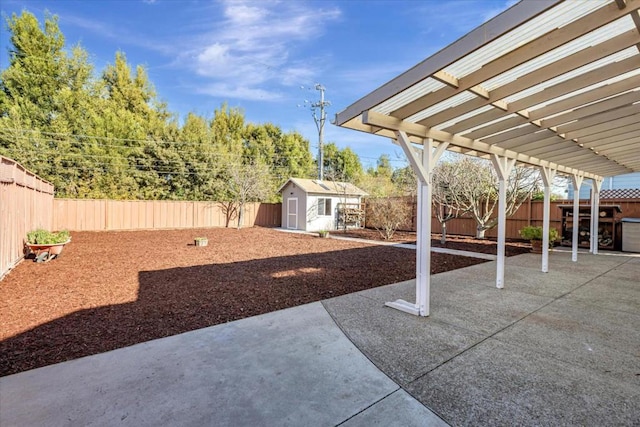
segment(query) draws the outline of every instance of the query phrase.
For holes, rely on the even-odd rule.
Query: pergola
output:
[[[544,199],[542,272],[548,272],[548,237],[551,182],[557,173],[571,177],[574,187],[573,216],[578,218],[579,189],[585,177],[592,180],[591,252],[598,253],[598,194],[604,177],[640,171],[640,4],[640,0],[524,0],[354,103],[336,115],[336,125],[390,138],[402,148],[418,178],[418,198],[416,304],[399,299],[386,305],[420,316],[429,316],[431,207],[431,171],[440,154],[447,150],[491,159],[499,179],[497,287],[504,287],[505,205],[505,181],[516,163],[539,168],[544,182]],[[578,221],[573,221],[572,261],[577,261]]]

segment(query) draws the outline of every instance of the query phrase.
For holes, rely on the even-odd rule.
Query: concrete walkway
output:
[[[491,254],[452,249],[432,246],[431,248],[431,252],[442,253],[489,260],[496,260],[498,256]],[[339,240],[356,241],[374,245],[390,246],[416,250],[416,244],[406,243],[398,243],[363,239],[330,235],[330,238]]]
[[[401,243],[377,240],[373,240],[342,236],[335,234],[329,234],[329,238],[340,240],[360,242],[372,245],[389,246],[416,250],[416,244],[408,243]],[[451,249],[447,248],[435,247],[431,246],[431,251],[434,252],[483,259],[492,261],[497,259],[496,255],[489,254],[485,253]],[[300,230],[295,230],[279,228],[276,228],[277,231],[292,233],[312,235],[317,235],[317,232],[308,232]]]
[[[93,356],[0,378],[0,426],[133,425],[214,425],[219,426],[272,425],[350,426],[509,425],[640,425],[640,258],[580,255],[578,263],[571,263],[569,253],[554,252],[550,258],[550,273],[539,272],[540,256],[527,254],[507,259],[505,289],[499,290],[494,286],[495,262],[491,262],[432,276],[432,312],[430,318],[418,318],[383,306],[386,301],[415,298],[413,280],[148,342]]]
[[[343,334],[320,303],[306,305],[152,341],[101,354],[0,378],[0,426],[164,426],[368,426],[377,424],[387,426],[446,426],[443,422],[375,367]]]

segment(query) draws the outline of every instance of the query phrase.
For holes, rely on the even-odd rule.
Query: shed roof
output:
[[[306,193],[312,193],[332,195],[366,196],[369,195],[365,191],[350,183],[345,182],[325,181],[297,178],[290,178],[280,187],[279,191],[283,190],[289,182],[291,182],[299,187]]]
[[[523,0],[440,51],[354,103],[336,115],[336,125],[396,139],[396,131],[404,131],[413,143],[422,144],[429,140],[447,142],[450,150],[483,157],[495,154],[516,160],[521,163],[552,168],[559,172],[597,179],[640,170],[640,15],[640,0]]]

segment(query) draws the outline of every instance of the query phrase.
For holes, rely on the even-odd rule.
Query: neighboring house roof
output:
[[[369,195],[363,190],[350,183],[345,182],[323,181],[308,179],[294,178],[290,178],[280,187],[279,191],[282,191],[286,186],[290,182],[296,185],[306,193],[338,195],[363,196]]]
[[[621,189],[601,190],[599,194],[600,199],[640,199],[640,188],[636,188],[634,189]]]

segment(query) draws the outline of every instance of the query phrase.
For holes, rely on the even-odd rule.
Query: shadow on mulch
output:
[[[0,377],[11,374],[197,329],[392,283],[415,278],[415,257],[413,251],[377,246],[329,252],[280,257],[222,264],[213,264],[139,272],[138,299],[134,302],[82,310],[62,317],[0,342]],[[432,274],[479,263],[484,260],[433,253],[432,258]]]

